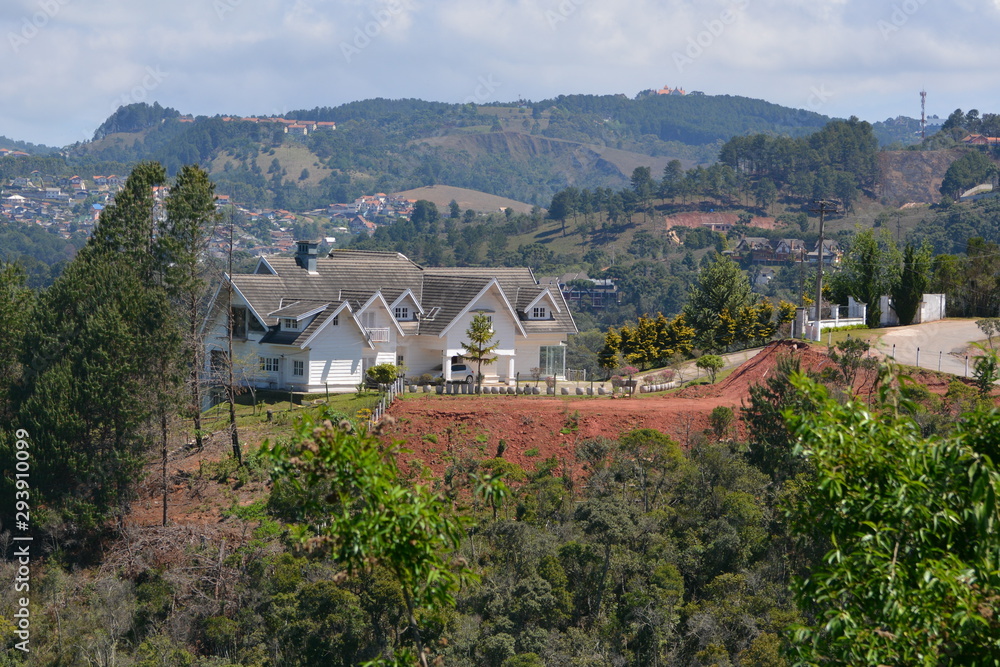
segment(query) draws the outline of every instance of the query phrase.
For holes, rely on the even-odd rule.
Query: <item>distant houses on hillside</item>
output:
[[[539,283],[543,285],[557,286],[567,302],[584,311],[589,310],[598,311],[621,304],[621,294],[614,280],[610,278],[600,279],[591,278],[584,272],[570,272],[557,277],[540,278]]]
[[[336,130],[336,123],[332,121],[317,121],[297,119],[288,119],[277,117],[245,117],[223,116],[219,118],[225,122],[247,122],[261,124],[275,124],[284,127],[284,133],[305,136],[312,132],[320,130]],[[178,117],[178,121],[184,123],[193,123],[196,119],[191,115],[183,115]]]
[[[727,252],[731,258],[737,261],[755,264],[775,264],[804,262],[809,263],[817,263],[819,258],[818,243],[813,246],[812,250],[807,250],[805,242],[801,239],[789,238],[772,241],[766,238],[745,236],[741,239],[733,250]],[[832,239],[825,239],[823,245],[823,263],[827,265],[836,265],[840,263],[843,254],[837,242]]]
[[[1000,137],[993,137],[976,134],[971,134],[962,139],[963,143],[970,146],[985,147],[1000,146]]]

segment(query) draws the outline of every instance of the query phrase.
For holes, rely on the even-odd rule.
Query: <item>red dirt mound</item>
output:
[[[779,358],[786,355],[794,355],[798,357],[802,371],[822,372],[826,368],[834,365],[827,355],[811,347],[803,342],[791,340],[781,340],[768,345],[758,354],[739,367],[723,381],[715,385],[702,385],[683,389],[678,395],[687,398],[719,398],[739,401],[748,396],[750,387],[756,384],[763,384],[767,378],[776,372]]]

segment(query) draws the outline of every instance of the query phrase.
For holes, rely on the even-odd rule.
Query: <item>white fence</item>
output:
[[[397,396],[397,395],[405,390],[404,379],[398,377],[388,388],[374,409],[369,419],[369,428],[373,428],[383,416]]]

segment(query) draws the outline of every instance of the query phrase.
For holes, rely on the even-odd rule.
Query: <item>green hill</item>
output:
[[[734,135],[756,132],[799,137],[820,129],[829,119],[822,115],[741,97],[692,95],[680,98],[572,95],[534,102],[485,106],[448,104],[409,99],[399,100],[375,99],[287,113],[288,120],[335,121],[338,129],[297,136],[285,134],[281,125],[246,122],[222,116],[183,118],[177,110],[139,103],[118,109],[95,133],[95,141],[72,146],[69,161],[135,162],[144,159],[158,159],[172,174],[184,164],[197,162],[210,168],[221,192],[251,205],[306,209],[376,191],[398,191],[432,185],[463,187],[536,205],[547,205],[553,194],[566,186],[622,188],[636,166],[650,166],[656,174],[673,158],[688,166],[715,162],[721,144]]]

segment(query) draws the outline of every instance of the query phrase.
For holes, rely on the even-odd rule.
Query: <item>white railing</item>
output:
[[[389,342],[390,338],[389,336],[390,330],[389,328],[371,328],[367,330],[370,342],[381,343]]]

